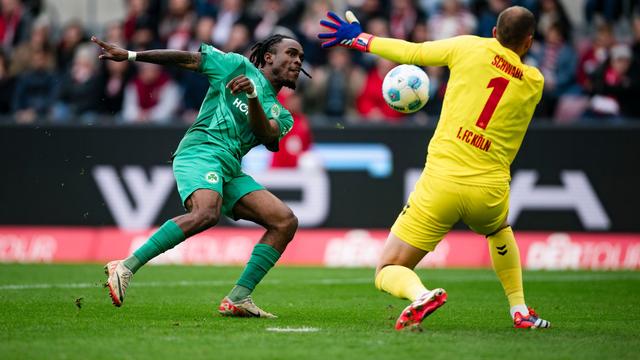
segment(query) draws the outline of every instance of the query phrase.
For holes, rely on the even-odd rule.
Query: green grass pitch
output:
[[[7,359],[258,359],[559,359],[638,359],[640,355],[640,272],[525,272],[525,289],[528,302],[554,325],[548,330],[514,330],[508,315],[508,306],[495,275],[489,270],[418,270],[419,275],[431,287],[444,287],[449,293],[449,302],[425,321],[423,333],[398,332],[393,329],[395,319],[407,302],[377,291],[372,284],[372,269],[340,269],[275,267],[254,293],[256,304],[278,315],[279,319],[250,319],[222,318],[215,313],[216,307],[241,271],[240,267],[147,266],[134,277],[123,308],[114,308],[101,284],[104,280],[101,265],[0,265],[0,359]],[[288,328],[317,330],[308,332],[277,332]]]

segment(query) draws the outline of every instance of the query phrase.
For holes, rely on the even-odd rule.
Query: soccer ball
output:
[[[423,107],[427,102],[429,98],[429,79],[426,73],[420,68],[414,65],[408,65],[404,64],[395,67],[387,73],[383,81],[382,88],[383,97],[388,105],[396,111],[404,113],[412,113],[417,111]]]

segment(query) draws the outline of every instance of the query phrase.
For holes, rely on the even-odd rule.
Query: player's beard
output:
[[[288,80],[283,80],[282,84],[283,86],[291,89],[294,90],[296,89],[296,81]]]
[[[280,78],[280,84],[285,87],[295,90],[296,86],[297,78],[293,80],[285,78],[286,73],[288,73],[288,71],[284,71],[280,69],[277,68],[273,70],[274,75],[275,75]]]

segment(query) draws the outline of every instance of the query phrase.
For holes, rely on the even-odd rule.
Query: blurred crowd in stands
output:
[[[57,25],[42,9],[42,0],[0,0],[0,115],[4,122],[78,124],[117,123],[187,124],[193,122],[208,86],[207,80],[200,74],[143,63],[99,61],[97,47],[88,40],[92,34],[131,50],[163,48],[197,51],[201,42],[211,43],[225,52],[247,53],[253,43],[277,32],[298,38],[305,50],[305,67],[314,79],[301,77],[296,92],[282,92],[282,102],[298,117],[308,116],[312,123],[436,123],[449,76],[446,68],[426,68],[431,80],[430,102],[422,111],[408,116],[393,111],[384,103],[380,89],[383,77],[395,64],[377,57],[340,48],[324,51],[315,35],[323,30],[318,23],[328,10],[353,9],[367,32],[417,42],[442,39],[463,34],[490,36],[499,12],[511,5],[522,5],[533,11],[539,21],[534,45],[525,61],[540,68],[545,77],[545,90],[535,118],[552,123],[618,123],[640,119],[640,0],[582,0],[580,21],[571,20],[564,5],[568,0],[347,0],[339,1],[291,0],[112,0],[125,2],[126,17],[98,29],[79,20]]]

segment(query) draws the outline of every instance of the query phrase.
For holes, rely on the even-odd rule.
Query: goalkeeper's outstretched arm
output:
[[[379,37],[373,37],[369,48],[369,52],[380,56],[397,63],[421,65],[428,65],[424,63],[423,48],[423,44],[410,42],[403,40]]]
[[[448,65],[449,58],[452,48],[450,40],[432,41],[421,43],[414,43],[403,40],[379,37],[363,32],[360,23],[351,11],[347,11],[344,20],[331,11],[327,13],[328,20],[321,20],[320,24],[329,31],[318,35],[318,38],[326,40],[322,44],[323,49],[335,46],[339,46],[351,48],[366,52],[370,52],[397,63],[436,66]]]
[[[98,58],[116,61],[140,61],[164,65],[170,65],[193,71],[198,71],[201,63],[201,54],[198,52],[192,52],[166,49],[156,50],[151,50],[136,52],[126,50],[114,44],[104,42],[94,36],[90,40],[101,47],[102,53]]]

